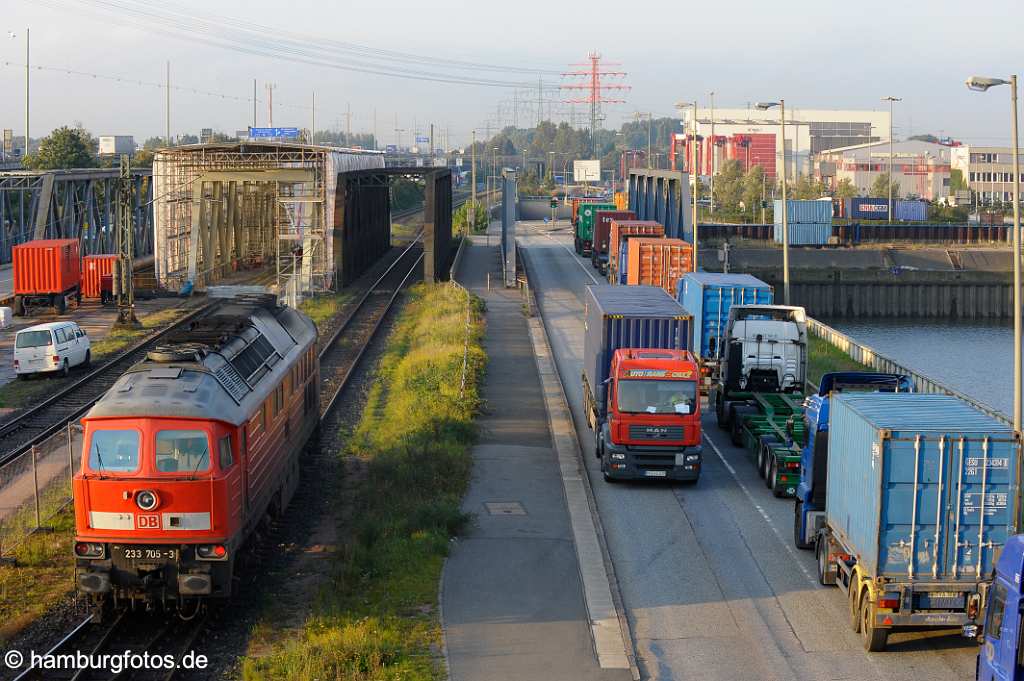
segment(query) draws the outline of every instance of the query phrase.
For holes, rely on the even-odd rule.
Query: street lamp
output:
[[[1021,428],[1022,406],[1021,402],[1022,376],[1022,357],[1021,263],[1020,206],[1020,171],[1018,134],[1017,75],[1012,75],[1009,80],[976,76],[967,79],[966,84],[969,89],[982,92],[999,85],[1011,85],[1011,104],[1013,173],[1012,184],[1014,271],[1014,409],[1013,420],[1014,430],[1019,433]]]
[[[25,107],[24,111],[25,117],[25,147],[23,151],[22,158],[26,157],[29,153],[30,141],[29,126],[30,118],[29,114],[30,108],[29,104],[30,100],[29,96],[30,88],[30,54],[29,47],[30,32],[28,28],[25,29],[25,52],[26,56],[25,71]],[[13,31],[8,31],[8,37],[12,40],[17,39],[17,34]]]
[[[780,107],[781,121],[781,143],[782,151],[781,192],[782,224],[783,262],[784,304],[790,305],[790,285],[789,262],[788,216],[786,170],[785,125],[785,108],[784,99],[774,102],[759,102],[754,105],[758,109],[764,111],[776,106]]]
[[[883,97],[881,101],[888,101],[890,110],[889,129],[889,152],[888,175],[888,221],[892,225],[893,217],[893,194],[892,189],[893,179],[892,175],[893,171],[893,125],[892,121],[893,111],[893,102],[903,101],[899,98],[891,96]]]
[[[693,259],[693,268],[695,272],[699,270],[698,249],[698,202],[699,176],[696,171],[697,119],[697,104],[696,100],[692,102],[680,102],[675,105],[681,110],[692,106],[693,112],[691,127],[692,134],[691,141],[691,157],[689,165],[690,174],[692,178],[692,223],[693,241],[692,245]]]

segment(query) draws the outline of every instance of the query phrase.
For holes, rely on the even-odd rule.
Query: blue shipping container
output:
[[[973,582],[990,576],[997,555],[1009,536],[1017,531],[1014,515],[1018,491],[1017,464],[1020,449],[1010,426],[994,419],[952,396],[908,393],[835,395],[830,409],[826,517],[829,528],[853,552],[870,576],[914,579]]]
[[[867,219],[884,220],[888,220],[888,202],[887,198],[879,198],[853,197],[848,199],[847,209],[846,213],[848,218],[856,220]]]
[[[768,284],[748,274],[729,274],[705,272],[686,273],[677,283],[677,300],[693,318],[690,348],[703,359],[720,357],[721,339],[725,333],[730,307],[740,304],[773,304],[773,290]]]
[[[826,223],[831,225],[833,210],[831,199],[813,200],[795,200],[789,199],[787,203],[787,221],[789,225],[800,223],[810,223],[815,224]],[[774,202],[774,221],[777,226],[782,224],[782,200],[777,198]]]
[[[927,202],[920,200],[896,200],[894,208],[894,219],[902,221],[923,221],[927,220],[928,205]]]
[[[596,285],[587,287],[585,308],[584,373],[602,417],[606,408],[606,382],[613,352],[621,348],[647,348],[688,350],[691,333],[692,316],[660,287],[640,285],[634,286],[615,286]]]
[[[832,234],[832,223],[795,223],[789,222],[788,227],[789,245],[827,245]],[[774,242],[783,244],[783,231],[781,223],[776,223],[774,227]]]

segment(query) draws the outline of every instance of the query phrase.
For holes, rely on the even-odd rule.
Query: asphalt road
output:
[[[519,223],[519,237],[584,451],[614,568],[617,574],[643,678],[747,681],[774,680],[878,679],[939,681],[973,679],[977,647],[950,630],[892,634],[888,653],[867,654],[849,626],[845,596],[836,588],[817,585],[813,552],[796,550],[792,542],[793,501],[773,498],[743,451],[731,445],[710,414],[704,417],[705,455],[701,479],[694,487],[662,484],[607,484],[602,480],[593,450],[593,436],[583,418],[581,386],[584,288],[600,280],[588,261],[574,255],[567,223]]]

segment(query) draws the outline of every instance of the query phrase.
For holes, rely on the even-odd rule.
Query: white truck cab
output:
[[[36,325],[16,332],[14,348],[14,366],[17,377],[24,379],[35,373],[54,372],[67,376],[71,368],[77,366],[87,366],[91,361],[91,347],[89,338],[84,330],[75,322],[62,321]]]

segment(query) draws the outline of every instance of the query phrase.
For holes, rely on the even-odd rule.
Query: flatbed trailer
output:
[[[799,484],[801,453],[807,438],[807,430],[803,415],[803,395],[796,393],[745,393],[735,395],[732,403],[733,417],[729,423],[732,443],[747,449],[751,461],[756,467],[760,476],[775,497],[790,497],[794,495]]]

